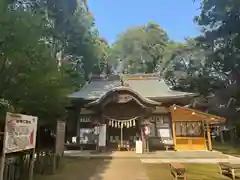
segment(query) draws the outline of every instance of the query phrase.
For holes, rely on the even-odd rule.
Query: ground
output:
[[[215,164],[184,164],[187,170],[187,179],[190,180],[228,180],[229,178],[222,176],[218,173],[219,171],[218,166]],[[149,180],[172,180],[172,177],[167,165],[165,164],[145,164],[145,169],[149,178]]]
[[[39,176],[33,180],[114,180],[172,180],[172,177],[170,173],[166,164],[142,164],[139,159],[113,159],[105,160],[101,158],[97,159],[93,159],[65,158],[64,161],[65,167],[58,171],[55,175]],[[185,164],[187,170],[187,174],[188,180],[225,180],[230,179],[219,175],[219,170],[217,165],[211,164]]]
[[[55,175],[41,176],[36,177],[34,180],[148,180],[144,172],[143,167],[139,159],[121,159],[107,160],[102,158],[96,159],[81,159],[65,158],[65,167],[57,172]]]
[[[108,154],[103,154],[102,157],[91,153],[83,154],[76,152],[68,154],[69,157],[65,157],[63,161],[65,166],[61,169],[57,171],[55,175],[38,176],[33,180],[114,180],[171,180],[173,179],[167,164],[160,164],[168,162],[165,160],[176,160],[183,163],[187,170],[187,180],[226,180],[230,178],[219,175],[219,168],[217,164],[207,164],[210,163],[217,163],[218,160],[226,160],[226,156],[218,152],[197,151],[169,152],[162,151],[158,153],[157,152],[150,155],[144,154],[139,155],[134,152],[116,152]],[[214,143],[214,150],[218,150],[226,154],[230,154],[238,157],[240,153],[240,148],[231,146],[229,143],[222,145],[219,143]],[[201,162],[206,164],[193,164],[201,160],[209,160],[205,162]],[[140,162],[148,162],[148,164],[142,163]]]

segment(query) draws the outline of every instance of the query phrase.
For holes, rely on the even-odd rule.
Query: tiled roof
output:
[[[153,99],[157,98],[161,99],[161,98],[165,99],[166,98],[178,98],[188,96],[196,96],[196,94],[192,93],[182,92],[170,90],[166,83],[165,83],[163,79],[159,81],[159,78],[153,76],[147,75],[146,76],[142,75],[128,75],[124,77],[123,78],[123,85],[128,87],[139,94],[140,95],[145,98]],[[80,91],[76,92],[69,96],[71,98],[76,98],[90,100],[98,99],[100,98],[105,94],[112,89],[116,87],[121,86],[121,81],[119,80],[106,80],[100,79],[102,80],[98,80],[90,81],[92,82],[86,84]]]
[[[169,88],[164,81],[165,80],[150,79],[148,80],[128,80],[124,81],[127,85],[135,91],[139,93],[141,96],[149,98],[171,98],[183,96],[188,95],[194,95],[193,93],[183,92],[170,90]]]
[[[76,92],[75,92],[68,97],[71,98],[76,98],[90,100],[94,100],[99,98],[109,91],[113,88],[121,85],[121,82],[116,80],[112,81],[104,80],[101,80],[97,81],[92,81],[89,83],[85,84],[81,90]]]

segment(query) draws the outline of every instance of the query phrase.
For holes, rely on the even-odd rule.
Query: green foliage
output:
[[[239,75],[239,59],[239,42],[240,34],[239,36],[240,29],[239,31],[240,21],[239,17],[240,7],[240,2],[236,0],[227,1],[221,0],[218,1],[211,0],[202,2],[201,14],[196,19],[197,23],[204,28],[203,29],[204,35],[201,40],[203,47],[212,49],[212,54],[208,58],[207,63],[218,71],[223,73],[226,75],[232,75],[234,79],[238,79]]]
[[[52,122],[57,119],[64,116],[67,99],[67,95],[80,88],[85,82],[88,76],[92,71],[95,64],[99,64],[105,56],[106,51],[103,49],[99,49],[99,39],[97,31],[94,27],[94,20],[81,1],[54,1],[50,0],[44,1],[37,1],[31,0],[29,4],[18,1],[12,1],[4,0],[0,2],[0,100],[0,118],[4,120],[5,112],[8,111],[30,114],[37,116],[42,120]]]
[[[202,0],[201,8],[201,12],[199,16],[194,19],[202,28],[203,35],[197,39],[202,49],[206,52],[205,61],[206,66],[216,78],[220,79],[224,83],[220,88],[216,89],[215,96],[218,100],[215,104],[220,104],[225,105],[224,111],[226,116],[233,119],[238,119],[238,114],[236,110],[240,103],[239,93],[240,77],[240,48],[239,44],[240,34],[240,28],[239,30],[240,22],[239,16],[240,10],[240,0],[217,0]],[[231,99],[234,99],[233,103],[229,103]]]
[[[168,37],[165,31],[161,29],[159,25],[152,23],[148,23],[147,25],[134,27],[128,29],[123,33],[119,37],[117,41],[113,45],[111,54],[110,59],[114,61],[110,61],[116,68],[117,64],[116,59],[121,59],[123,62],[125,71],[129,73],[147,72],[150,73],[157,71],[157,65],[161,62],[163,54],[164,49],[168,41]]]
[[[195,92],[202,94],[206,96],[210,93],[214,92],[217,88],[221,87],[223,82],[220,77],[215,75],[210,68],[206,66],[205,58],[207,54],[207,51],[205,51],[197,45],[199,43],[194,39],[187,39],[186,43],[171,43],[167,49],[171,55],[170,58],[165,61],[164,67],[161,72],[161,73],[171,85],[174,88],[182,91]]]

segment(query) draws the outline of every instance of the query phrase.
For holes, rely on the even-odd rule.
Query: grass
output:
[[[225,154],[233,155],[238,156],[240,156],[240,147],[234,146],[230,143],[226,142],[227,143],[222,144],[218,142],[213,142],[213,149],[221,152]]]
[[[88,180],[98,172],[105,168],[107,163],[102,159],[94,159],[88,160],[90,159],[67,158],[63,158],[63,160],[64,166],[55,173],[56,174],[50,175],[38,175],[34,177],[34,180]]]
[[[217,165],[211,164],[184,164],[186,168],[187,172],[187,179],[190,180],[229,180],[229,178],[228,177],[222,176],[219,174],[219,170]],[[145,164],[145,169],[147,174],[149,178],[149,180],[172,180],[173,178],[169,170],[168,165],[164,164]]]

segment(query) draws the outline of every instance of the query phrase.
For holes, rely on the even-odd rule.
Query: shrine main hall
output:
[[[70,113],[67,124],[67,132],[68,136],[76,136],[76,144],[83,149],[95,149],[97,145],[100,149],[109,150],[131,150],[135,148],[135,142],[139,140],[142,141],[143,151],[152,151],[167,148],[171,148],[175,150],[212,150],[211,134],[210,130],[211,124],[222,123],[226,120],[224,118],[185,107],[199,95],[194,93],[176,91],[169,88],[163,79],[159,78],[158,74],[139,74],[135,75],[104,75],[92,76],[89,82],[86,83],[79,91],[75,92],[69,96],[70,102]]]

